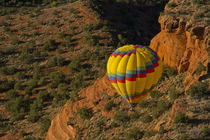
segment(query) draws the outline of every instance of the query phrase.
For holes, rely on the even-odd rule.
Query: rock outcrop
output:
[[[83,90],[78,93],[80,100],[77,101],[73,103],[73,102],[68,101],[63,108],[60,113],[59,112],[53,120],[52,119],[51,125],[47,133],[46,140],[68,140],[70,137],[75,138],[76,134],[76,129],[72,126],[67,124],[69,117],[75,117],[77,111],[81,108],[87,106],[85,107],[91,108],[94,112],[98,110],[99,108],[102,112],[102,115],[107,116],[111,115],[108,113],[103,111],[104,109],[105,101],[100,99],[102,99],[104,95],[105,94],[109,94],[107,95],[113,96],[116,91],[113,89],[107,76],[103,77],[103,78],[96,80],[94,84]],[[99,102],[98,103],[97,105],[92,104],[95,102]]]
[[[207,71],[209,71],[209,67],[210,37],[210,27],[207,20],[205,20],[205,17],[208,16],[208,12],[206,10],[208,6],[209,2],[205,2],[198,5],[198,3],[193,3],[193,1],[181,0],[171,0],[165,8],[164,12],[159,18],[159,22],[161,26],[161,32],[153,38],[151,42],[150,47],[156,51],[164,63],[168,65],[177,69],[179,73],[186,72],[187,70],[187,75],[184,81],[184,84],[187,90],[191,84],[198,80],[201,75],[207,74]],[[195,74],[198,69],[200,63],[205,66],[205,72],[199,73],[200,74]]]

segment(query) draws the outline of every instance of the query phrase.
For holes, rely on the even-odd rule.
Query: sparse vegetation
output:
[[[116,112],[116,114],[114,115],[114,119],[117,121],[120,121],[122,123],[129,122],[130,120],[130,118],[127,112],[125,111],[120,111]]]
[[[107,102],[105,106],[104,105],[104,110],[107,111],[111,111],[114,106],[115,108],[115,105],[112,99],[111,101]]]
[[[206,69],[204,65],[200,62],[198,67],[196,71],[196,75],[200,75],[202,71],[205,71]]]
[[[179,123],[188,123],[189,122],[189,118],[183,113],[178,113],[174,119],[174,123],[178,124]]]
[[[131,129],[126,135],[126,139],[129,140],[134,140],[141,139],[144,135],[144,131],[143,131],[138,128],[135,127]]]
[[[159,32],[159,26],[157,20],[160,12],[169,0],[148,1],[144,0],[91,0],[85,1],[83,0],[73,3],[78,0],[55,0],[33,1],[13,0],[1,1],[0,19],[1,31],[0,42],[1,46],[0,51],[0,72],[1,76],[0,85],[0,137],[6,135],[15,136],[19,139],[30,140],[43,139],[50,125],[50,121],[65,103],[69,100],[70,104],[79,101],[83,101],[86,97],[82,95],[81,89],[90,85],[99,77],[104,76],[109,55],[116,47],[126,44],[136,44],[149,45],[150,40]],[[73,126],[77,131],[76,139],[110,139],[114,140],[123,139],[153,139],[157,132],[162,139],[191,139],[209,137],[209,131],[207,115],[209,111],[208,97],[209,89],[208,83],[204,86],[200,86],[191,87],[188,93],[192,98],[181,96],[184,92],[184,88],[181,83],[183,78],[177,74],[177,71],[164,65],[163,76],[158,85],[153,92],[136,106],[133,111],[129,111],[128,105],[119,95],[109,96],[105,90],[102,97],[98,96],[89,102],[91,106],[79,108],[78,113],[72,112],[75,116],[69,119],[68,124]],[[169,124],[175,130],[166,127],[170,114],[169,108],[178,97],[189,104],[192,104],[192,108],[188,107],[186,111],[187,121],[183,121],[185,117],[179,117],[176,123]],[[202,17],[207,24],[208,10],[206,1],[193,0],[194,7],[202,7],[206,11],[198,10],[192,14],[193,22],[203,22]],[[180,6],[175,2],[171,2],[167,5],[169,10],[175,10],[174,13],[169,11],[162,12],[162,15],[167,14],[167,16],[174,14],[179,17],[186,13],[185,8],[181,10],[175,11]],[[207,68],[200,64],[195,74],[199,75]],[[159,120],[163,121],[158,132],[152,130]],[[197,109],[193,108],[194,102],[198,101],[192,99],[199,99],[200,103],[196,105]],[[41,128],[41,135],[34,137],[36,131]],[[192,6],[191,1],[182,4],[184,8],[187,5]],[[92,16],[94,10],[96,18]],[[171,138],[171,134],[177,136]],[[147,32],[148,28],[152,31]],[[190,130],[192,127],[197,129]]]
[[[85,108],[82,108],[78,110],[78,114],[80,115],[80,118],[85,120],[86,119],[90,119],[93,115],[92,110],[84,107]]]
[[[207,91],[207,83],[205,82],[196,82],[196,83],[192,85],[188,91],[187,90],[188,96],[189,94],[191,98],[197,99],[202,98],[208,96],[209,93]]]

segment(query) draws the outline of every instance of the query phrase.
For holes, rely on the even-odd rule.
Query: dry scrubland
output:
[[[120,96],[116,94],[109,83],[103,87],[97,86],[97,83],[109,81],[105,78],[98,79],[96,83],[92,84],[97,78],[104,76],[106,69],[106,62],[110,53],[118,46],[129,43],[139,43],[144,45],[148,45],[153,36],[160,31],[157,21],[159,14],[153,14],[160,12],[168,1],[105,1],[107,2],[94,0],[88,1],[43,1],[43,4],[37,3],[23,3],[21,0],[16,3],[3,3],[0,0],[0,5],[15,5],[19,8],[2,8],[0,19],[0,130],[0,139],[22,139],[26,140],[35,139],[44,139],[50,135],[53,136],[52,127],[46,135],[46,133],[57,113],[61,111],[60,116],[65,117],[57,132],[62,132],[62,134],[68,137],[73,136],[77,139],[110,139],[114,140],[123,139],[185,139],[210,139],[210,127],[209,80],[199,81],[192,86],[185,95],[185,89],[182,83],[187,73],[178,74],[176,70],[164,66],[164,72],[162,78],[154,90],[146,99],[138,104],[135,108],[135,112],[129,112],[129,107]],[[178,1],[169,1],[166,7],[168,13],[163,13],[166,15],[182,17],[188,20],[189,16],[188,10],[197,8],[193,15],[192,24],[200,24],[205,26],[209,21],[209,6],[204,5],[206,1],[193,0],[182,4]],[[75,108],[70,116],[62,116],[63,110],[68,109],[68,104]],[[208,68],[201,64],[195,72],[199,75]],[[97,97],[86,96],[85,87],[89,91],[93,92]],[[64,131],[68,127],[74,128],[68,133]],[[81,105],[84,100],[87,106]],[[111,90],[112,94],[105,92]],[[67,105],[63,106],[67,101]]]

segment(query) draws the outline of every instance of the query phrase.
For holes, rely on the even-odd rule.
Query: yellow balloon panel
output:
[[[162,63],[157,55],[154,51],[147,47],[139,45],[126,45],[124,46],[119,48],[114,52],[113,52],[108,61],[107,66],[107,70],[109,78],[113,86],[116,88],[117,92],[131,104],[135,104],[137,103],[145,97],[151,90],[152,86],[156,84],[161,76],[162,72]]]

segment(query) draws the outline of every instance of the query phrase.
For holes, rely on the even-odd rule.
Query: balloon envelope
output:
[[[136,104],[142,100],[151,90],[158,81],[162,74],[162,63],[157,55],[153,50],[148,47],[139,45],[126,45],[124,46],[119,48],[113,52],[109,58],[107,65],[107,71],[109,79],[119,94],[131,104],[131,105]]]

